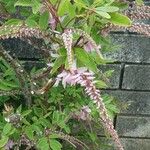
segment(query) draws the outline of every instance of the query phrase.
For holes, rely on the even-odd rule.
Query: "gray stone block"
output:
[[[34,67],[36,69],[40,69],[46,66],[47,65],[42,62],[38,61],[21,61],[22,66],[26,69],[24,70],[31,71]]]
[[[139,139],[135,138],[120,138],[122,144],[124,148],[124,150],[150,150],[150,139],[141,139],[137,138]],[[113,139],[108,139],[103,137],[99,137],[101,144],[102,142],[102,146],[105,145],[110,145],[108,146],[110,147],[106,146],[104,148],[102,147],[98,150],[114,150],[118,149],[114,147],[116,147],[113,141],[111,140]]]
[[[150,65],[126,65],[125,68],[123,81],[122,88],[125,89],[143,90],[150,90]]]
[[[120,91],[105,91],[105,93],[107,93],[111,95],[115,98],[116,98],[117,101],[120,107],[119,106],[120,110],[120,113],[131,115],[137,115],[135,114],[142,115],[150,115],[150,92],[140,92],[126,91],[122,91],[118,90]]]
[[[40,69],[47,66],[44,62],[38,61],[21,61],[19,62],[25,70],[29,72],[30,71],[35,67],[35,69]],[[0,69],[0,73],[2,73],[1,67]]]
[[[112,75],[109,79],[108,88],[116,89],[119,88],[119,84],[121,69],[121,65],[117,64],[106,64],[108,65],[103,65],[99,66],[99,69],[103,71],[101,72],[104,72],[110,70],[114,70],[113,74]]]
[[[150,138],[150,117],[144,117],[136,116],[138,117],[128,116],[119,116],[117,117],[116,130],[117,130],[119,135],[125,137],[135,137]]]
[[[124,147],[124,150],[150,150],[150,139],[136,139],[122,138],[121,140]]]
[[[14,53],[16,58],[17,57],[23,59],[37,59],[42,58],[42,53],[38,50],[33,48],[32,46],[25,42],[18,39],[8,39],[10,40],[6,40],[2,42],[2,44],[6,50],[10,51],[10,53],[13,57]]]
[[[138,63],[142,62],[146,63],[150,63],[150,38],[144,37],[144,36],[129,34],[112,34],[111,36],[114,43],[120,47],[117,51],[109,52],[104,55],[108,58],[110,58],[120,62],[138,62]]]

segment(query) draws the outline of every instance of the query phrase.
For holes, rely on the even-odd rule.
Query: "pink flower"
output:
[[[55,30],[57,25],[57,22],[53,17],[49,19],[49,23],[52,30]]]
[[[83,106],[78,114],[74,114],[74,116],[73,117],[79,120],[84,120],[84,121],[89,119],[90,117],[91,109],[87,106]]]
[[[5,150],[9,150],[13,148],[15,144],[14,141],[10,140],[8,140],[7,144],[5,146]]]
[[[91,42],[87,42],[84,46],[84,50],[88,52],[90,52],[94,51],[95,47],[94,46]]]
[[[73,38],[73,34],[71,29],[65,29],[64,34],[63,32],[62,37],[63,39],[64,45],[67,51],[67,56],[68,60],[69,68],[71,67],[73,62],[72,49]]]

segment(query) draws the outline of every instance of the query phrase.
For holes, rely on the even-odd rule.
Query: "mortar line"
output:
[[[124,139],[139,139],[144,140],[142,139],[150,140],[150,137],[135,137],[127,136],[123,136],[119,135],[119,138]],[[98,135],[98,137],[107,138],[105,135]]]
[[[121,116],[130,118],[135,117],[142,117],[140,118],[145,117],[150,117],[150,114],[139,114],[125,113],[119,113],[116,115]]]
[[[150,92],[150,88],[149,90],[144,90],[130,89],[122,89],[124,88],[120,89],[116,89],[110,88],[108,89],[100,89],[103,91],[118,91],[122,92],[120,91],[125,92],[123,91],[132,92],[144,92],[142,93],[146,92]]]

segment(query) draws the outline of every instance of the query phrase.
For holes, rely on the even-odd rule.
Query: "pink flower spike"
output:
[[[73,34],[71,29],[65,29],[63,35],[62,33],[62,37],[64,44],[64,45],[67,51],[67,56],[69,68],[71,68],[73,63],[72,48],[73,38]]]

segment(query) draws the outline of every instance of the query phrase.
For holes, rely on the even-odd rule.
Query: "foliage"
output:
[[[35,68],[29,73],[23,68],[19,61],[13,58],[9,54],[1,45],[0,48],[0,67],[2,74],[0,78],[0,89],[5,97],[0,98],[1,102],[4,106],[0,124],[0,149],[24,149],[59,150],[66,146],[62,140],[64,140],[71,144],[75,149],[88,149],[88,146],[80,141],[83,140],[86,144],[91,140],[91,149],[98,149],[103,146],[99,142],[97,134],[91,124],[95,126],[100,125],[100,119],[105,129],[111,136],[119,150],[124,150],[117,133],[114,129],[112,120],[114,113],[118,112],[113,98],[106,95],[102,96],[99,89],[107,87],[106,76],[110,76],[112,70],[102,74],[97,66],[110,62],[102,57],[102,50],[108,50],[111,46],[108,38],[102,37],[106,31],[107,27],[115,27],[117,26],[129,29],[133,29],[132,22],[123,12],[130,6],[127,2],[123,2],[116,0],[47,0],[0,0],[1,13],[0,28],[0,40],[2,41],[11,38],[18,38],[29,43],[35,48],[40,49],[44,57],[43,61],[47,64],[46,68],[36,70]],[[83,126],[78,133],[74,132],[74,125]],[[13,101],[12,97],[19,100],[16,102]],[[138,5],[142,1],[137,1]]]
[[[51,89],[47,94],[42,96],[37,95],[33,96],[34,103],[30,109],[23,105],[21,105],[17,108],[12,108],[6,100],[7,106],[6,103],[3,110],[3,114],[4,118],[1,117],[0,130],[1,128],[1,142],[0,146],[1,148],[5,146],[5,148],[9,146],[9,138],[12,142],[12,148],[16,148],[20,144],[29,148],[32,147],[42,149],[62,149],[62,142],[58,139],[69,140],[72,144],[72,148],[77,144],[76,146],[86,146],[83,144],[78,142],[80,141],[75,141],[75,136],[79,137],[77,138],[92,140],[93,144],[92,143],[93,148],[97,148],[102,145],[98,140],[98,138],[95,132],[93,132],[94,128],[92,126],[94,123],[95,128],[101,126],[99,121],[98,112],[90,101],[88,97],[84,93],[83,88],[79,87],[66,86],[65,90],[61,84],[60,86],[51,88]],[[85,122],[84,124],[79,117],[77,121],[76,118],[80,112],[80,111],[84,105],[88,105],[92,112],[87,121],[89,127],[85,126]],[[113,118],[114,113],[117,113],[118,111],[114,102],[113,98],[109,97],[108,95],[104,95],[104,101],[110,114]],[[80,135],[74,130],[76,130],[75,126],[81,126]],[[67,135],[73,133],[74,137]],[[6,64],[10,68],[6,62],[5,66]],[[27,142],[30,140],[30,143]],[[19,100],[20,102],[23,100]],[[86,134],[84,134],[86,130]]]

